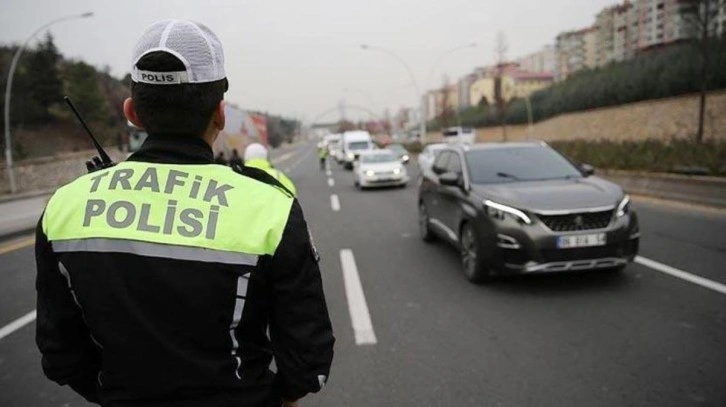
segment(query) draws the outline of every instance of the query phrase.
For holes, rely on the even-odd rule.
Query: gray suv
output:
[[[434,162],[432,170],[423,176],[420,185],[418,203],[420,233],[423,240],[429,242],[441,237],[460,250],[464,274],[471,282],[483,282],[497,275],[592,270],[622,270],[637,255],[639,244],[639,230],[636,212],[632,210],[629,198],[618,185],[594,176],[592,167],[574,163],[543,142],[525,142],[464,145],[452,145],[441,152]]]

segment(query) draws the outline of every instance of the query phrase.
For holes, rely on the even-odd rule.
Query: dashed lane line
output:
[[[328,185],[329,187],[333,187],[335,184],[335,182],[333,178],[328,178]]]
[[[356,345],[374,345],[378,342],[373,328],[370,315],[352,250],[348,249],[342,249],[340,255],[345,289]]]
[[[30,312],[12,322],[4,327],[0,328],[0,340],[18,330],[32,322],[36,320],[37,314],[36,309]]]
[[[332,210],[336,212],[339,211],[340,211],[340,202],[338,197],[337,194],[333,194],[330,196],[331,206]]]
[[[635,261],[637,263],[652,269],[700,286],[717,292],[722,294],[726,294],[726,285],[689,273],[656,261],[646,258],[640,256],[636,256]]]

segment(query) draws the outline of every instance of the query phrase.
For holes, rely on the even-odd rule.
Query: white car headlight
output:
[[[505,205],[494,202],[489,200],[485,200],[484,203],[487,209],[487,213],[491,216],[500,219],[504,219],[505,215],[509,215],[516,219],[521,221],[526,224],[532,224],[531,218],[521,210]]]
[[[346,155],[346,157],[350,159],[354,159],[355,157],[354,153],[348,152]]]
[[[399,168],[395,168],[393,171],[394,174],[397,175],[401,173],[401,169]]]
[[[409,155],[404,155],[403,154],[402,158],[405,162],[406,161],[410,159]]]
[[[365,170],[365,175],[369,177],[371,177],[375,175],[375,172],[371,170],[367,170],[366,172]]]
[[[630,199],[629,195],[626,194],[623,198],[619,204],[617,208],[616,215],[618,218],[624,216],[630,212]]]

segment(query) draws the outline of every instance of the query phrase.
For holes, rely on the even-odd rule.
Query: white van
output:
[[[345,169],[352,170],[354,162],[357,159],[361,152],[366,151],[374,150],[375,146],[370,135],[367,131],[350,131],[343,133],[342,142],[342,162]]]
[[[450,127],[443,130],[443,141],[447,143],[455,143],[474,144],[476,138],[476,134],[474,129],[466,127]]]

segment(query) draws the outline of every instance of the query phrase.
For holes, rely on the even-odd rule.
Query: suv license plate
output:
[[[606,246],[606,233],[600,233],[598,234],[579,235],[569,236],[560,236],[557,240],[557,247],[561,249],[583,247]]]

